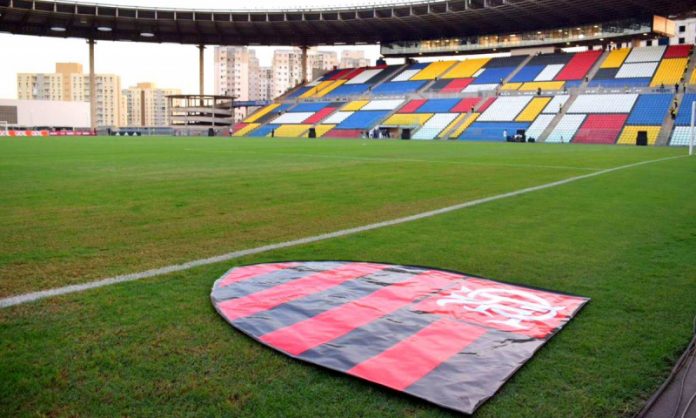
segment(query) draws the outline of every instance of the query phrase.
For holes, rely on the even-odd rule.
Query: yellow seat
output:
[[[383,123],[383,125],[410,126],[421,126],[425,124],[434,114],[394,114]]]
[[[441,133],[439,137],[440,138],[444,138],[449,131],[451,130],[460,123],[463,119],[467,117],[467,113],[462,113],[453,120]]]
[[[313,125],[302,124],[298,125],[282,125],[275,129],[275,137],[295,138],[299,137],[309,129]]]
[[[435,62],[431,63],[426,67],[415,75],[410,79],[415,81],[420,80],[432,80],[440,76],[453,66],[455,63],[455,61],[442,61],[440,62]]]
[[[688,59],[686,58],[678,58],[674,59],[665,59],[660,63],[651,83],[651,87],[657,87],[662,85],[671,86],[680,82],[686,70]]]
[[[540,88],[542,91],[553,90],[562,90],[564,86],[565,82],[563,81],[548,81],[544,82],[528,82],[523,84],[519,91],[536,91]]]
[[[318,125],[315,127],[316,131],[317,138],[323,137],[324,135],[333,129],[337,125]]]
[[[518,90],[522,87],[522,83],[505,83],[501,89],[501,90],[508,91],[514,91]]]
[[[454,66],[450,71],[445,74],[442,78],[446,79],[465,78],[471,78],[475,74],[489,62],[491,58],[478,58],[476,59],[471,59],[462,61]]]
[[[317,93],[314,97],[320,98],[325,96],[329,93],[347,82],[349,80],[336,80],[330,85],[318,92]]]
[[[341,110],[344,111],[357,111],[361,109],[370,102],[366,100],[362,100],[360,101],[353,101],[345,105]]]
[[[308,90],[299,97],[302,98],[309,98],[314,96],[321,91],[334,83],[334,81],[332,80],[328,80],[322,82]]]
[[[539,114],[540,114],[550,101],[552,99],[549,97],[538,97],[533,99],[527,106],[518,116],[516,119],[517,122],[531,122],[535,121]]]
[[[474,113],[469,115],[462,125],[459,126],[455,131],[451,133],[450,137],[457,138],[472,124],[475,122],[480,115],[479,113]]]
[[[243,121],[246,123],[251,123],[255,122],[259,119],[280,106],[280,104],[272,104],[265,107],[248,117]]]
[[[621,67],[623,63],[629,54],[631,50],[630,48],[621,48],[623,49],[618,49],[610,52],[610,53],[603,63],[601,64],[600,68],[604,69],[605,68],[617,68]]]
[[[260,124],[256,123],[251,123],[236,132],[234,132],[232,136],[239,137],[246,136],[246,135],[260,126]]]
[[[659,135],[661,130],[661,126],[626,126],[620,136],[617,142],[618,144],[622,144],[635,145],[638,131],[647,131],[648,137],[648,145],[654,145]]]

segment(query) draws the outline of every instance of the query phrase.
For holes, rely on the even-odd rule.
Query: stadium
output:
[[[28,0],[0,0],[0,32],[4,43],[25,37],[81,40],[89,54],[89,73],[79,82],[86,99],[73,102],[0,101],[0,416],[132,416],[445,417],[696,417],[696,165],[692,150],[696,140],[696,5],[689,1],[581,0],[423,0],[306,7],[193,9]],[[182,44],[198,48],[198,92],[166,94],[167,126],[104,124],[103,101],[97,93],[108,79],[94,73],[100,45],[109,43]],[[289,46],[301,51],[299,82],[269,100],[244,100],[233,94],[206,94],[205,48]],[[379,45],[379,59],[369,65],[308,71],[309,49],[341,45]],[[137,90],[138,107],[145,111],[145,93]]]

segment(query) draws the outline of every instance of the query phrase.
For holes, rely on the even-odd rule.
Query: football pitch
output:
[[[362,381],[292,360],[257,343],[228,326],[212,308],[209,297],[213,281],[234,265],[283,260],[361,260],[435,267],[592,298],[588,306],[477,412],[476,417],[582,417],[634,415],[663,381],[691,338],[696,304],[696,158],[685,158],[684,148],[394,141],[184,138],[50,138],[0,139],[0,298],[102,279],[382,222],[594,173],[599,175],[400,224],[255,254],[163,275],[0,309],[0,415],[7,416],[414,416],[455,416],[446,410]]]

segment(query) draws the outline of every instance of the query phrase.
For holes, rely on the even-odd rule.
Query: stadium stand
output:
[[[692,52],[692,45],[676,45],[674,46],[660,46],[640,48],[628,48],[611,51],[590,83],[590,87],[659,87],[663,86],[671,88],[674,84],[680,82],[684,75],[687,68],[688,58]]]
[[[692,103],[696,101],[696,94],[692,93],[684,95],[679,111],[675,120],[675,125],[669,145],[674,146],[685,146],[689,144]]]
[[[376,127],[411,130],[412,138],[424,140],[447,138],[481,141],[504,141],[504,132],[512,136],[520,129],[526,130],[527,137],[538,141],[613,144],[635,144],[637,132],[648,132],[648,143],[653,145],[662,137],[666,142],[671,133],[671,145],[687,144],[688,108],[695,95],[686,94],[673,132],[661,132],[675,96],[661,89],[663,84],[671,89],[686,75],[696,84],[696,74],[686,74],[693,45],[619,49],[607,52],[601,60],[603,51],[544,54],[531,57],[477,58],[464,60],[337,70],[331,71],[308,85],[297,89],[277,103],[264,107],[233,128],[233,136],[306,136],[313,127],[317,137],[360,138]],[[546,91],[580,86],[597,69],[590,85],[606,88],[633,87],[634,91],[623,93],[596,91],[594,87],[572,93],[535,95],[538,89]],[[507,78],[499,94],[494,92]]]
[[[661,131],[662,125],[669,111],[669,107],[672,101],[673,95],[669,94],[646,94],[640,95],[636,103],[617,142],[620,144],[635,144],[637,135],[639,131],[646,131],[648,134],[648,144],[654,145]]]
[[[502,88],[507,91],[518,90],[522,91],[551,90],[561,90],[565,87],[576,87],[580,85],[593,66],[602,55],[602,51],[588,51],[573,54],[563,53],[536,55]]]
[[[622,129],[638,98],[638,94],[586,94],[578,96],[569,108],[567,113],[559,123],[546,141],[551,142],[600,143],[604,144],[615,143]]]
[[[523,61],[525,57],[519,57],[489,58],[478,58],[470,59],[458,62],[454,61],[452,66],[436,81],[427,89],[431,92],[448,93],[472,93],[489,90],[494,90],[500,85],[500,81],[506,79]]]
[[[548,137],[545,142],[550,143],[567,143],[571,141],[575,134],[582,124],[586,117],[586,115],[565,114],[561,119],[553,131]]]

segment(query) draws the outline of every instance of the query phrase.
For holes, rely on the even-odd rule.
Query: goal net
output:
[[[9,125],[7,121],[0,121],[0,136],[9,136],[9,131],[8,127]]]

